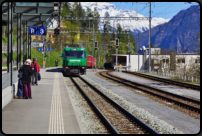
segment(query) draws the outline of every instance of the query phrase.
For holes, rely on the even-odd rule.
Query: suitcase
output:
[[[21,97],[25,97],[23,95],[23,85],[21,79],[19,79],[18,82],[18,87],[17,96]]]
[[[41,76],[39,72],[38,74],[38,81],[42,80],[41,79]]]

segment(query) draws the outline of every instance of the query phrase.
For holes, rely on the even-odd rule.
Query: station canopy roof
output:
[[[14,3],[13,8],[13,13],[32,13],[30,14],[37,13],[50,14],[54,12],[54,3],[48,2],[50,3],[46,2],[32,2],[34,3],[30,2],[12,2]],[[7,7],[7,3],[5,2],[2,6],[2,13],[7,13],[8,8]]]
[[[54,10],[54,2],[13,2],[13,24],[14,26],[17,25],[17,13],[22,13],[22,21],[27,21],[27,26],[46,26],[46,22],[47,18],[53,16],[51,15],[55,15]],[[8,12],[7,2],[6,2],[2,4],[2,25],[6,25],[7,23],[7,10]]]

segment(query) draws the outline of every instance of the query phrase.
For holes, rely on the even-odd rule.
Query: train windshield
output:
[[[66,58],[86,58],[86,52],[84,51],[75,51],[69,50],[71,51],[65,51],[64,56]]]

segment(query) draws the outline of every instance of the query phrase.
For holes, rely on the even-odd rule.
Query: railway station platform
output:
[[[2,112],[2,132],[5,134],[64,134],[80,134],[84,133],[76,110],[74,106],[71,99],[65,83],[64,78],[61,72],[62,68],[54,68],[44,69],[40,69],[41,79],[38,83],[38,87],[37,85],[31,86],[32,99],[12,99],[7,105],[3,107]]]

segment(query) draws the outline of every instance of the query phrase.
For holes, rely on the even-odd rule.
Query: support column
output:
[[[26,34],[28,34],[26,32],[27,28],[26,30],[27,24],[27,22],[25,21],[23,21],[23,64],[24,64],[27,58],[27,38]]]
[[[105,44],[104,46],[104,64],[105,62]]]
[[[28,35],[28,58],[31,59],[31,35]]]
[[[98,46],[98,53],[99,61],[98,65],[99,63],[99,69],[100,67],[100,53],[101,47],[99,48]],[[101,44],[100,43],[100,45],[101,45]]]
[[[36,37],[35,42],[36,40],[36,51],[35,54],[36,52],[35,56],[36,60],[37,60],[37,35],[34,37]]]
[[[139,32],[138,34],[138,72],[139,70]]]
[[[7,29],[8,27],[7,38],[8,38],[7,41],[7,71],[9,74],[10,86],[12,86],[12,67],[13,51],[13,44],[12,31],[13,33],[12,24],[13,19],[12,8],[12,2],[7,2],[8,7],[7,16]]]
[[[44,47],[44,58],[43,61],[44,59],[43,64],[43,69],[47,68],[46,67],[46,36],[43,36],[43,39],[44,43],[43,41]]]
[[[93,24],[93,63],[92,61],[93,66],[92,64],[92,68],[93,70],[94,62],[94,43],[95,45],[94,40],[94,22]]]
[[[22,30],[21,26],[21,22],[22,24],[21,19],[21,13],[17,13],[17,69],[19,70],[21,66],[21,28]]]
[[[151,71],[151,2],[149,2],[149,74]]]
[[[130,35],[128,35],[128,48],[130,48]],[[129,53],[129,65],[131,68],[130,56],[130,51],[128,51]]]

